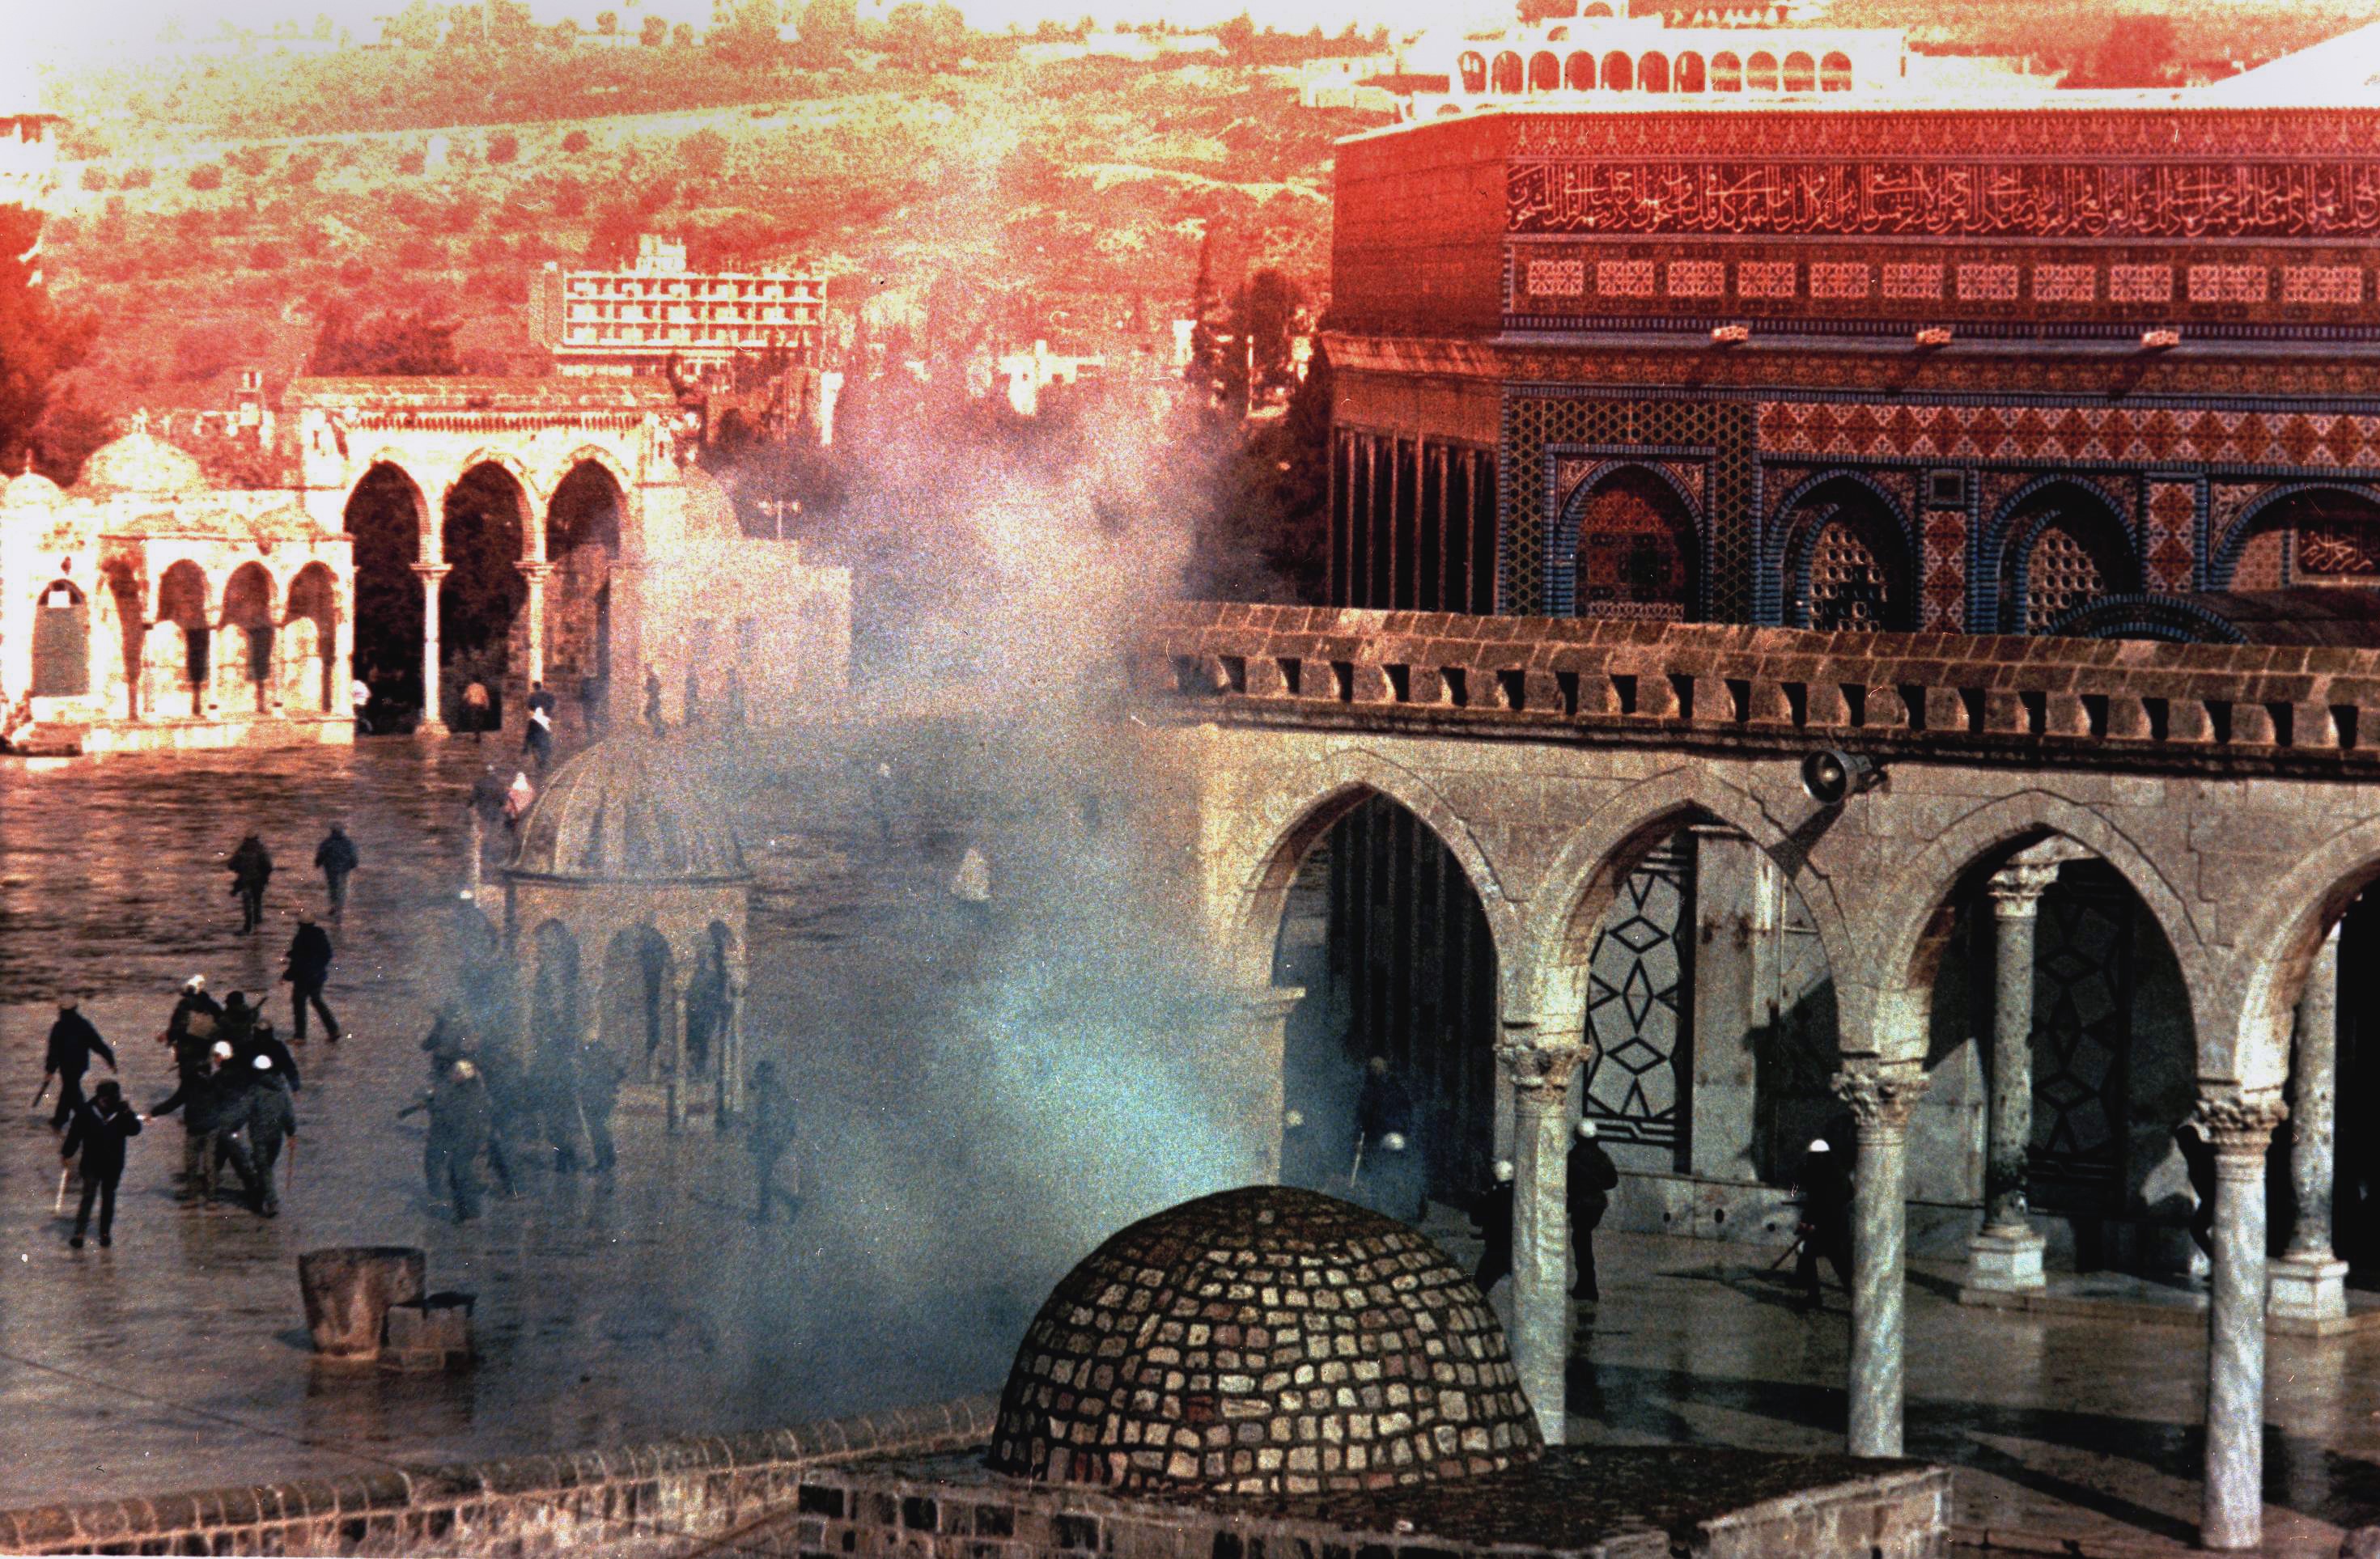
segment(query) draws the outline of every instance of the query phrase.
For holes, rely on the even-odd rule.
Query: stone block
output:
[[[2348,1313],[2344,1283],[2349,1269],[2346,1262],[2285,1254],[2268,1264],[2268,1313],[2275,1317],[2311,1321],[2343,1320]]]
[[[2046,1286],[2043,1262],[2046,1240],[2040,1233],[2030,1228],[2019,1231],[1985,1229],[1969,1240],[1969,1259],[1964,1286],[1969,1288],[2006,1293],[2041,1290]]]

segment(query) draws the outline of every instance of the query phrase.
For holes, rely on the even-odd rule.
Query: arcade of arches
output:
[[[1903,1253],[1963,1260],[1974,1302],[2020,1303],[2055,1271],[2209,1276],[2212,1291],[2206,1538],[2212,1547],[2252,1545],[2263,1335],[2344,1327],[2348,1263],[2380,1258],[2380,1209],[2366,1195],[2368,1145],[2335,1143],[2336,1110],[2380,1107],[2380,1059],[2364,1038],[2380,917],[2362,898],[2380,875],[2380,810],[2340,762],[2345,726],[2304,715],[2281,737],[2249,715],[2272,696],[2260,652],[2148,647],[2118,671],[2022,659],[2063,695],[1928,686],[1920,640],[1888,633],[1812,641],[1484,620],[1192,607],[1159,683],[1189,734],[1161,759],[1197,777],[1196,880],[1219,959],[1269,1031],[1286,1176],[1346,1186],[1354,1147],[1349,1113],[1366,1060],[1384,1057],[1410,1095],[1427,1191],[1441,1201],[1481,1190],[1491,1160],[1514,1160],[1524,1198],[1558,1209],[1571,1122],[1590,1118],[1623,1172],[1611,1226],[1776,1243],[1791,1237],[1790,1187],[1813,1136],[1841,1140],[1856,1159],[1850,1441],[1856,1452],[1897,1454]],[[1561,1220],[1540,1212],[1516,1225],[1515,1353],[1547,1430],[1560,1432],[1569,1330]],[[2112,743],[2058,736],[2127,677],[2161,674],[2161,656],[2186,656],[2233,722],[2219,733],[2176,702],[2161,729],[2124,713]],[[1821,719],[1879,747],[1890,784],[1832,807],[1812,801],[1799,773]],[[2313,694],[2380,723],[2380,659],[2331,650]],[[2251,774],[2230,748],[2279,741],[2279,765]],[[1990,730],[2009,750],[1985,762],[1964,755]],[[1783,662],[1807,683],[1765,685],[1761,668]]]

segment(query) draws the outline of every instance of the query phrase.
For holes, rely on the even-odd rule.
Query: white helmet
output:
[[[206,978],[202,973],[191,975],[186,982],[182,989],[187,993],[195,993],[203,989],[206,984]]]
[[[251,1065],[254,1070],[260,1071],[268,1071],[272,1070],[273,1063],[269,1056],[262,1054],[258,1054],[252,1059]]]
[[[212,1048],[212,1055],[219,1060],[229,1061],[235,1054],[233,1045],[227,1041],[218,1041]]]
[[[1385,1134],[1381,1141],[1382,1146],[1386,1151],[1401,1153],[1406,1150],[1407,1141],[1403,1133],[1391,1131]]]
[[[1283,1118],[1284,1127],[1293,1130],[1302,1128],[1305,1123],[1303,1112],[1295,1108],[1290,1108],[1285,1111]]]
[[[1808,1152],[1812,1154],[1823,1154],[1831,1152],[1830,1144],[1823,1138],[1814,1140],[1809,1145]]]
[[[1500,1159],[1493,1164],[1493,1177],[1499,1184],[1511,1183],[1516,1175],[1516,1166],[1512,1160]]]
[[[1576,1133],[1581,1140],[1592,1141],[1597,1139],[1598,1135],[1597,1125],[1592,1120],[1583,1119],[1577,1123]]]

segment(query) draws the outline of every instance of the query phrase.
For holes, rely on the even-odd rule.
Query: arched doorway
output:
[[[1790,93],[1805,93],[1816,91],[1817,66],[1810,54],[1797,51],[1788,54],[1784,60],[1781,74],[1781,90]]]
[[[1570,502],[1556,540],[1557,569],[1570,583],[1570,601],[1556,603],[1556,613],[1661,622],[1694,621],[1698,618],[1699,564],[1694,519],[1676,491],[1663,478],[1640,466],[1618,468]]]
[[[1355,1114],[1369,1059],[1383,1057],[1414,1106],[1428,1196],[1456,1204],[1485,1187],[1496,1143],[1497,960],[1492,936],[1475,889],[1461,864],[1427,825],[1398,803],[1368,791],[1322,833],[1297,864],[1276,941],[1273,984],[1305,989],[1285,1030],[1284,1099],[1307,1123],[1284,1140],[1283,1179],[1345,1193],[1355,1161]]]
[[[1524,83],[1524,63],[1519,54],[1508,51],[1499,54],[1494,62],[1492,79],[1492,91],[1499,94],[1517,94],[1522,91]]]
[[[1787,521],[1786,594],[1789,624],[1823,631],[1911,631],[1915,625],[1908,548],[1901,526],[1881,499],[1858,482],[1846,479],[1826,483],[1799,501]]]
[[[1607,54],[1602,63],[1601,77],[1603,89],[1621,91],[1633,90],[1634,84],[1633,62],[1624,53],[1613,51]]]
[[[342,704],[337,670],[338,611],[336,584],[330,568],[320,562],[310,562],[292,579],[284,618],[288,668],[286,702],[290,707],[330,713],[339,711]]]
[[[2034,494],[2012,514],[2003,532],[2006,538],[2001,578],[2001,630],[2006,632],[2043,634],[2061,618],[2108,595],[2139,590],[2139,574],[2127,531],[2119,516],[2098,496],[2072,484],[2058,483]]]
[[[2209,570],[2216,588],[2252,591],[2278,589],[2299,585],[2380,586],[2380,502],[2366,494],[2337,488],[2312,488],[2267,502],[2252,513],[2223,541]]]
[[[1682,93],[1700,93],[1706,91],[1707,85],[1706,62],[1699,53],[1689,51],[1681,54],[1676,61],[1675,90]]]
[[[186,559],[170,564],[160,580],[158,608],[151,647],[152,664],[162,683],[182,689],[183,713],[196,718],[207,712],[206,690],[212,664],[212,633],[207,580],[197,563]],[[156,707],[162,714],[166,705],[160,699]]]
[[[1755,92],[1777,92],[1779,89],[1779,72],[1777,57],[1763,50],[1751,55],[1746,66],[1746,89]]]
[[[1710,90],[1719,92],[1742,92],[1744,84],[1742,65],[1740,57],[1731,52],[1722,51],[1712,56]]]
[[[611,572],[620,553],[625,501],[614,477],[600,463],[586,461],[574,466],[558,486],[548,507],[545,544],[550,571],[545,587],[543,667],[546,684],[561,692],[565,708],[574,701],[589,709],[597,707],[611,679]]]
[[[1595,89],[1597,69],[1595,57],[1589,53],[1576,52],[1569,55],[1565,65],[1564,81],[1567,88],[1575,91],[1590,91]]]
[[[674,961],[667,941],[650,925],[620,931],[608,943],[602,964],[598,1012],[600,1042],[626,1076],[649,1082],[665,1081],[675,1064],[677,1002]]]
[[[1832,92],[1851,91],[1853,85],[1853,67],[1849,56],[1840,52],[1830,52],[1825,55],[1820,64],[1819,86],[1822,91]]]
[[[274,642],[273,581],[262,565],[250,562],[235,570],[225,588],[221,624],[226,634],[225,705],[261,713],[270,710]]]
[[[32,666],[30,695],[36,697],[80,697],[90,693],[90,604],[83,591],[68,580],[56,579],[42,588],[37,597],[31,638]]]
[[[575,937],[560,922],[549,921],[540,924],[531,936],[530,1039],[535,1045],[565,1045],[574,1050],[581,1041],[581,973],[579,950]]]
[[[375,731],[403,729],[410,712],[422,709],[425,602],[421,577],[413,571],[419,560],[429,509],[420,489],[404,470],[382,462],[369,468],[350,494],[344,510],[344,528],[353,542],[355,574],[353,675],[372,692],[371,724]]]
[[[1670,63],[1665,54],[1656,52],[1642,56],[1637,68],[1637,89],[1648,92],[1667,92],[1670,87]]]
[[[1537,53],[1531,57],[1528,84],[1530,91],[1551,91],[1559,89],[1561,84],[1561,69],[1557,56],[1551,51]]]
[[[1463,92],[1474,94],[1484,92],[1487,85],[1487,63],[1485,57],[1476,51],[1466,51],[1459,56],[1458,68]]]
[[[516,632],[527,633],[521,609],[527,596],[527,582],[520,572],[531,514],[528,497],[519,479],[503,465],[485,461],[468,469],[443,496],[443,555],[450,569],[440,586],[442,707],[450,722],[465,719],[462,694],[469,683],[480,682],[491,696],[490,720],[502,721],[507,710],[517,711],[524,693],[525,646],[515,645]]]

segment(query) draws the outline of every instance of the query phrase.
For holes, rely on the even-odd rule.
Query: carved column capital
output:
[[[1995,913],[2001,918],[2031,918],[2036,914],[2040,899],[2056,881],[2058,867],[2054,864],[2015,863],[2000,869],[1989,878],[1985,891],[1993,901]]]
[[[516,563],[516,569],[523,578],[533,583],[544,580],[552,575],[556,566],[551,562],[540,560],[525,560]]]
[[[2288,1116],[2288,1106],[2277,1092],[2228,1092],[2201,1094],[2190,1120],[2215,1149],[2219,1159],[2240,1158],[2259,1165],[2273,1132]]]
[[[1575,1032],[1552,1032],[1532,1020],[1508,1020],[1496,1055],[1517,1090],[1563,1091],[1587,1052],[1584,1035]]]
[[[452,565],[442,562],[418,562],[409,566],[411,571],[428,581],[434,582],[443,578],[452,572]]]
[[[1918,1097],[1930,1086],[1930,1079],[1916,1065],[1852,1061],[1831,1078],[1832,1091],[1846,1103],[1863,1136],[1873,1131],[1903,1132]]]

